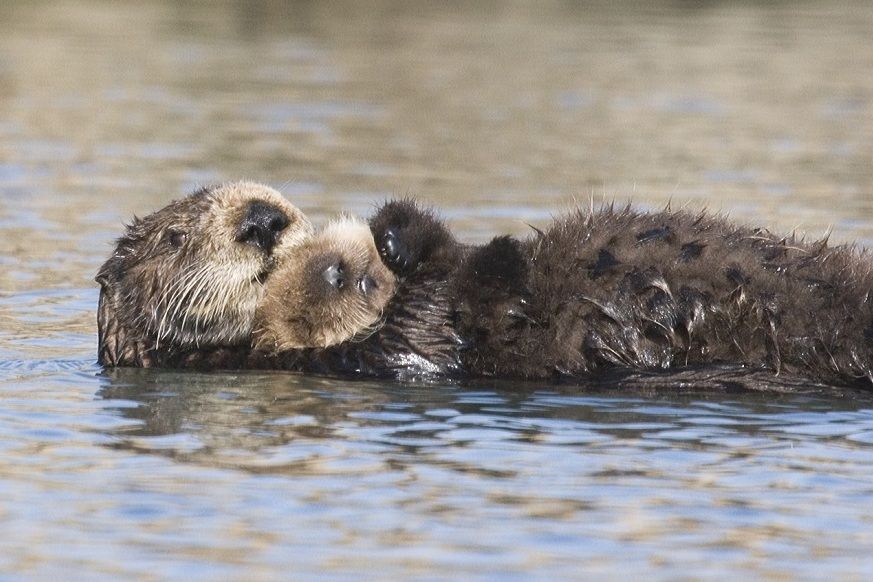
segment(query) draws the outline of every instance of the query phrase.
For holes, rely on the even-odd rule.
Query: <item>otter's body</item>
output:
[[[869,385],[873,376],[870,337],[873,332],[873,305],[868,291],[873,285],[873,270],[867,256],[848,246],[828,247],[825,241],[812,243],[734,224],[715,216],[677,212],[642,213],[609,207],[588,213],[577,210],[524,240],[501,236],[480,248],[458,244],[440,220],[408,201],[386,203],[370,222],[384,261],[398,276],[397,291],[385,310],[384,327],[363,342],[348,342],[325,349],[294,351],[268,357],[254,353],[248,365],[322,372],[410,377],[423,376],[499,377],[525,379],[592,378],[619,370],[694,369],[702,365],[742,366],[760,376],[760,371],[838,385]]]
[[[681,212],[642,213],[608,206],[592,212],[575,211],[526,238],[499,237],[482,246],[461,245],[432,213],[407,200],[386,203],[369,222],[382,260],[396,275],[396,291],[384,309],[381,328],[364,339],[322,348],[275,352],[234,347],[182,352],[164,365],[209,368],[248,367],[401,378],[490,377],[525,379],[569,379],[594,384],[628,378],[641,388],[669,386],[672,373],[685,385],[697,383],[718,388],[779,388],[782,381],[794,391],[801,377],[817,383],[870,387],[873,371],[870,338],[873,333],[873,306],[869,292],[873,284],[873,268],[866,254],[846,246],[829,247],[824,241],[810,243],[731,223],[721,217]]]
[[[589,375],[608,368],[663,369],[716,363],[741,364],[836,384],[870,384],[873,379],[873,352],[870,338],[873,331],[873,265],[852,247],[828,247],[825,241],[806,243],[794,237],[777,237],[765,231],[736,225],[716,217],[678,212],[641,213],[609,207],[593,213],[576,212],[557,221],[551,228],[522,241],[502,237],[469,253],[461,269],[453,275],[458,331],[472,346],[462,354],[465,369],[473,375],[531,378]]]

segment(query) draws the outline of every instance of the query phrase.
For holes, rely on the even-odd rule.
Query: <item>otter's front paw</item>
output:
[[[395,228],[388,228],[380,238],[379,245],[379,254],[385,264],[396,274],[401,274],[407,272],[412,266],[413,261],[410,251],[397,234]]]

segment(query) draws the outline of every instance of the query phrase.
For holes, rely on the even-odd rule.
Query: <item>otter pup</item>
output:
[[[257,309],[255,319],[254,345],[259,349],[272,352],[309,347],[324,347],[340,343],[374,330],[381,317],[383,308],[394,293],[394,276],[382,262],[367,224],[349,216],[331,223],[323,230],[296,249],[292,260],[285,261],[270,277],[264,297]]]
[[[448,289],[419,297],[419,304],[430,300],[445,313],[443,341],[447,346],[456,338],[458,367],[467,375],[536,379],[562,377],[587,378],[610,369],[653,370],[712,364],[735,364],[804,376],[824,383],[869,385],[873,380],[873,298],[873,266],[866,255],[846,246],[828,247],[826,240],[812,243],[730,223],[715,216],[666,211],[648,214],[610,206],[588,213],[577,210],[527,238],[499,237],[480,247],[461,246],[431,213],[406,200],[386,204],[372,220],[373,232],[385,263],[398,275],[400,291],[411,281],[425,289]],[[415,325],[394,331],[408,337],[422,333]]]
[[[249,345],[256,306],[263,295],[265,279],[279,261],[311,235],[311,226],[306,216],[274,190],[266,186],[248,182],[236,182],[202,189],[141,219],[135,218],[118,241],[113,256],[103,264],[95,279],[101,286],[98,314],[98,362],[105,366],[143,366],[162,365],[180,351],[210,346]]]

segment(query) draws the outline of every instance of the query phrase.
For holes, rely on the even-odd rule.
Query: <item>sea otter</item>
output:
[[[255,310],[263,295],[265,279],[277,264],[312,234],[312,228],[306,216],[272,188],[251,182],[235,182],[204,188],[141,219],[135,218],[118,241],[112,256],[103,265],[95,278],[101,287],[98,314],[98,362],[105,366],[160,366],[172,361],[179,352],[214,346],[249,346]]]
[[[298,348],[331,346],[375,331],[385,306],[394,293],[395,277],[382,262],[367,224],[351,217],[345,217],[331,223],[321,231],[295,249],[293,258],[284,261],[271,275],[265,294],[256,311],[253,343],[260,351],[277,352]]]
[[[275,368],[313,372],[405,378],[492,377],[535,379],[570,378],[581,383],[633,382],[641,388],[669,385],[674,376],[679,384],[768,389],[768,377],[793,389],[804,377],[817,382],[870,387],[872,374],[869,344],[873,329],[869,291],[873,282],[873,269],[867,254],[850,246],[829,247],[826,240],[811,243],[732,223],[718,216],[669,211],[646,213],[606,206],[598,210],[573,212],[525,238],[498,237],[483,246],[461,245],[432,211],[405,199],[384,204],[369,222],[382,260],[396,275],[396,286],[374,334],[326,347],[276,350],[283,336],[270,337],[274,349],[246,349],[242,340],[225,348],[179,350],[160,365],[208,368]],[[309,318],[308,337],[317,337],[318,318]],[[356,304],[340,302],[341,310]]]
[[[828,247],[826,240],[812,243],[738,225],[712,215],[670,211],[647,213],[609,206],[591,212],[575,211],[523,240],[504,236],[478,247],[460,244],[433,212],[407,200],[386,203],[369,222],[383,260],[397,276],[397,289],[384,311],[383,326],[363,341],[342,343],[323,349],[252,355],[246,365],[324,372],[411,377],[431,376],[490,377],[529,379],[595,379],[629,371],[683,370],[688,378],[701,366],[720,366],[736,379],[738,370],[746,369],[759,382],[762,372],[789,378],[803,377],[829,384],[869,386],[872,380],[870,339],[873,334],[873,306],[868,292],[873,286],[873,267],[865,254],[846,246]]]
[[[163,366],[204,369],[280,369],[321,374],[411,379],[465,376],[460,357],[463,340],[454,332],[451,289],[446,273],[457,266],[452,236],[434,214],[422,211],[406,231],[398,213],[392,212],[400,203],[388,203],[369,221],[369,231],[361,231],[361,223],[342,221],[297,249],[268,280],[266,296],[257,311],[257,325],[250,351],[237,346],[181,351],[162,361]],[[389,229],[404,241],[403,249],[383,240],[378,251],[371,233]],[[333,290],[339,269],[332,268],[344,263],[352,267],[340,276],[354,287]],[[397,279],[382,264],[390,254]],[[364,278],[368,272],[376,286],[371,293],[365,290],[373,285]],[[409,270],[404,269],[403,260],[409,260]],[[361,250],[348,253],[355,246]]]

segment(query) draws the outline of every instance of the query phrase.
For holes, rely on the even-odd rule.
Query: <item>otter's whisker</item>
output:
[[[189,289],[191,281],[197,278],[206,270],[206,265],[202,266],[194,266],[181,274],[173,284],[168,292],[162,298],[159,305],[165,305],[165,310],[163,320],[174,317],[172,308],[177,307],[181,298]]]
[[[199,313],[195,319],[195,337],[198,338],[198,346],[200,335],[199,330],[201,324],[207,324],[219,318],[224,315],[228,297],[238,297],[240,288],[238,283],[234,285],[233,289],[229,289],[226,285],[221,286],[213,273],[209,282],[210,284],[205,287],[200,298],[199,306],[207,308]]]
[[[193,279],[201,276],[201,274],[207,270],[208,266],[202,266],[192,265],[192,267],[183,272],[173,283],[156,307],[156,310],[163,305],[163,311],[157,332],[157,349],[161,340],[170,334],[171,327],[167,327],[168,320],[172,320],[171,312],[175,311],[172,307],[176,306],[175,312],[179,310],[177,301],[181,302],[182,297],[179,295],[184,295],[189,287],[188,283]]]
[[[186,287],[186,291],[181,295],[171,317],[174,321],[178,321],[178,317],[183,318],[177,332],[184,337],[188,335],[185,329],[186,321],[190,314],[193,307],[197,306],[201,293],[211,280],[211,275],[209,271],[205,271],[190,281]],[[183,344],[185,340],[181,340]]]
[[[213,283],[213,274],[210,272],[205,275],[200,277],[200,280],[196,288],[191,294],[184,310],[184,315],[179,329],[184,332],[188,318],[191,314],[191,307],[198,304],[197,303],[200,299],[201,294],[205,291],[209,294],[210,283]],[[195,323],[195,339],[198,338],[196,331],[196,320]],[[198,340],[195,344],[200,345]]]
[[[194,285],[208,273],[208,265],[195,270],[193,268],[191,274],[187,276],[181,281],[181,285],[168,302],[167,307],[162,320],[161,327],[166,322],[175,320],[186,299],[190,294]],[[167,333],[168,335],[172,327],[167,327]]]
[[[208,286],[204,295],[201,300],[201,305],[207,309],[200,313],[195,331],[198,327],[200,322],[210,322],[222,318],[227,315],[228,299],[232,297],[238,298],[243,296],[244,286],[247,282],[238,276],[230,285],[225,282],[222,286],[220,279],[213,273],[215,279],[214,284]],[[227,330],[231,336],[239,336],[241,326],[238,325],[232,329]]]
[[[180,294],[184,292],[190,281],[200,276],[208,267],[207,265],[192,265],[191,267],[179,275],[168,290],[161,299],[160,303],[170,306],[174,304],[178,298]]]

